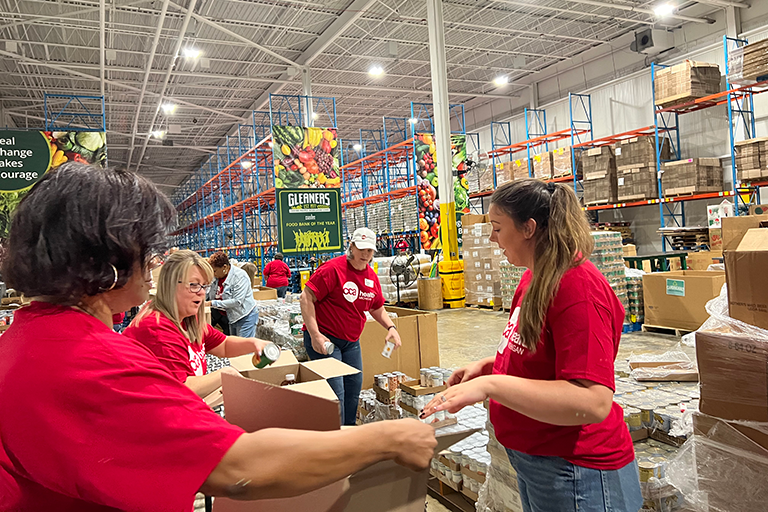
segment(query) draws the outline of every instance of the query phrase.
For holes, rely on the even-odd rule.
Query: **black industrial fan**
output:
[[[418,271],[414,264],[415,255],[400,255],[395,257],[391,264],[390,271],[390,279],[392,283],[396,285],[397,291],[397,302],[399,306],[402,303],[400,294],[401,286],[407,288],[415,282],[418,276]]]

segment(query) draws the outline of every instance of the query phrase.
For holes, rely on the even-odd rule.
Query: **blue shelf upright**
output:
[[[494,189],[498,186],[497,179],[497,170],[501,170],[505,164],[502,160],[500,155],[497,150],[508,147],[512,144],[511,126],[510,122],[501,122],[491,121],[491,162],[493,174],[493,179]]]
[[[76,95],[72,94],[54,94],[44,93],[44,103],[45,131],[87,131],[106,132],[105,104],[103,96]]]
[[[594,139],[593,129],[591,95],[569,93],[569,115],[571,134],[571,167],[573,174],[573,186],[574,192],[578,195],[583,194],[583,183],[579,180],[576,172],[581,156],[581,152],[588,148],[584,144]]]
[[[529,140],[540,137],[544,137],[548,134],[547,129],[546,111],[542,109],[533,109],[525,108],[524,113],[525,118],[526,140]],[[530,142],[526,144],[526,148],[529,178],[533,176],[533,162],[532,157],[549,151],[549,142],[543,143],[543,150],[541,144],[532,145]]]

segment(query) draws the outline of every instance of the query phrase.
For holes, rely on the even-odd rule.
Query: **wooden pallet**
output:
[[[642,332],[670,335],[681,337],[692,332],[691,330],[681,329],[671,327],[659,326],[647,324],[642,324]]]
[[[481,309],[496,311],[500,311],[504,308],[500,305],[498,305],[490,306],[486,304],[478,304],[466,303],[466,307],[470,308]]]
[[[611,204],[615,203],[606,199],[604,200],[594,201],[585,203],[586,206],[594,206]]]
[[[433,477],[428,481],[428,494],[452,512],[474,512],[476,509],[475,503],[462,493],[456,491],[445,484],[438,479]]]

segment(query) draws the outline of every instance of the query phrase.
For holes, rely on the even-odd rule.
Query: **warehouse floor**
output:
[[[441,365],[446,368],[460,367],[470,362],[493,355],[498,345],[501,334],[508,320],[509,313],[478,309],[464,308],[466,309],[442,310],[438,312],[438,331]],[[678,337],[639,332],[623,335],[618,358],[626,359],[633,353],[662,353],[674,348],[679,344]],[[432,498],[428,497],[427,512],[445,512],[449,510]],[[683,346],[683,350],[693,359],[694,349]]]

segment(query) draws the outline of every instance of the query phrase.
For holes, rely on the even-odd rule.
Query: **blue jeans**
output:
[[[635,461],[618,470],[598,470],[578,466],[558,457],[531,456],[511,449],[506,449],[512,465],[518,473],[518,481],[523,510],[529,512],[637,512],[642,506],[643,501],[640,488],[637,462]]]
[[[237,321],[230,324],[230,331],[232,335],[248,338],[252,338],[255,337],[258,320],[259,316],[258,309],[254,307],[252,311],[244,317]]]
[[[317,353],[312,347],[310,334],[305,330],[304,335],[304,343],[309,359],[314,360],[332,357],[361,371],[360,373],[327,379],[329,384],[339,399],[342,425],[355,425],[359,397],[363,382],[361,349],[358,341],[352,342],[326,335],[335,346],[332,356]]]
[[[284,287],[280,287],[276,288],[278,298],[283,298],[286,296],[286,292],[288,288],[288,286],[282,286]]]

